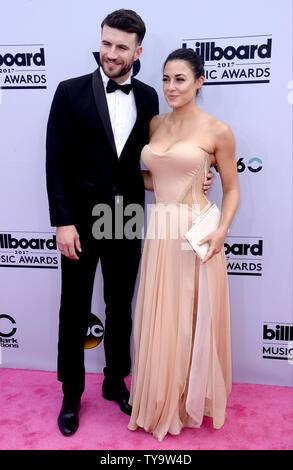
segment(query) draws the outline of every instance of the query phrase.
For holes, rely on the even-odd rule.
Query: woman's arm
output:
[[[141,169],[144,182],[145,189],[148,190],[154,191],[152,176],[150,171],[148,170],[142,170]],[[149,127],[149,140],[151,140],[151,138],[154,133],[157,129],[161,121],[162,115],[156,115],[151,119]]]
[[[222,184],[223,195],[222,204],[222,215],[220,225],[221,228],[227,232],[231,224],[237,209],[239,202],[239,188],[237,166],[235,155],[235,143],[234,136],[230,127],[226,125],[222,125],[218,135],[216,150],[215,156]]]
[[[216,162],[219,172],[221,178],[223,194],[220,225],[218,229],[210,234],[201,241],[202,244],[208,241],[210,245],[208,252],[202,263],[207,262],[214,254],[219,253],[223,245],[239,203],[239,188],[237,168],[235,153],[235,140],[231,128],[227,125],[223,123],[217,124],[215,139],[216,145],[215,154]]]
[[[154,191],[152,176],[150,171],[148,170],[141,170],[144,182],[145,189],[148,190]]]

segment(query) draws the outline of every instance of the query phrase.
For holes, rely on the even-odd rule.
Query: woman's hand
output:
[[[214,177],[214,173],[211,171],[208,172],[207,177],[204,182],[203,187],[204,194],[206,195],[210,189],[212,185],[212,178]]]
[[[148,170],[141,170],[144,182],[145,189],[147,190],[154,191],[152,176],[151,172]]]
[[[210,244],[208,251],[205,257],[202,261],[202,264],[204,264],[209,260],[216,254],[218,254],[221,250],[224,244],[225,239],[227,235],[228,231],[227,229],[219,227],[218,229],[212,232],[200,241],[198,244],[200,246],[207,242]]]

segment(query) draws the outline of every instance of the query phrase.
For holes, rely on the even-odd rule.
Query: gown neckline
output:
[[[180,143],[179,141],[172,145],[165,151],[156,151],[148,144],[146,144],[146,147],[148,147],[152,153],[157,154],[164,154],[168,153],[172,150],[174,146]],[[194,147],[202,151],[210,158],[211,158],[209,153],[201,147],[196,145],[194,145]],[[182,142],[184,142],[185,141],[181,141]]]

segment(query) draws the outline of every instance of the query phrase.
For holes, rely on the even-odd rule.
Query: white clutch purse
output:
[[[209,243],[207,242],[199,246],[198,244],[200,241],[202,239],[210,233],[216,230],[219,226],[221,216],[221,212],[215,204],[212,204],[211,207],[197,218],[193,226],[185,233],[185,237],[188,241],[196,253],[202,260],[206,255],[209,248]]]

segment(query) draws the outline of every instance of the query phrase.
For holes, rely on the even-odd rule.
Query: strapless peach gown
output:
[[[210,164],[208,152],[188,142],[180,141],[165,152],[156,151],[152,146],[146,145],[142,152],[142,160],[152,173],[156,202],[150,215],[141,264],[141,272],[134,321],[134,358],[131,389],[129,402],[133,407],[128,429],[134,430],[140,427],[151,433],[161,441],[167,433],[179,434],[183,427],[200,427],[204,416],[212,417],[214,428],[219,428],[224,424],[227,399],[231,390],[230,316],[228,283],[224,248],[203,266],[183,235],[192,224],[194,219],[211,205],[202,191],[203,182]],[[187,215],[188,222],[182,233],[176,234],[179,218]]]

